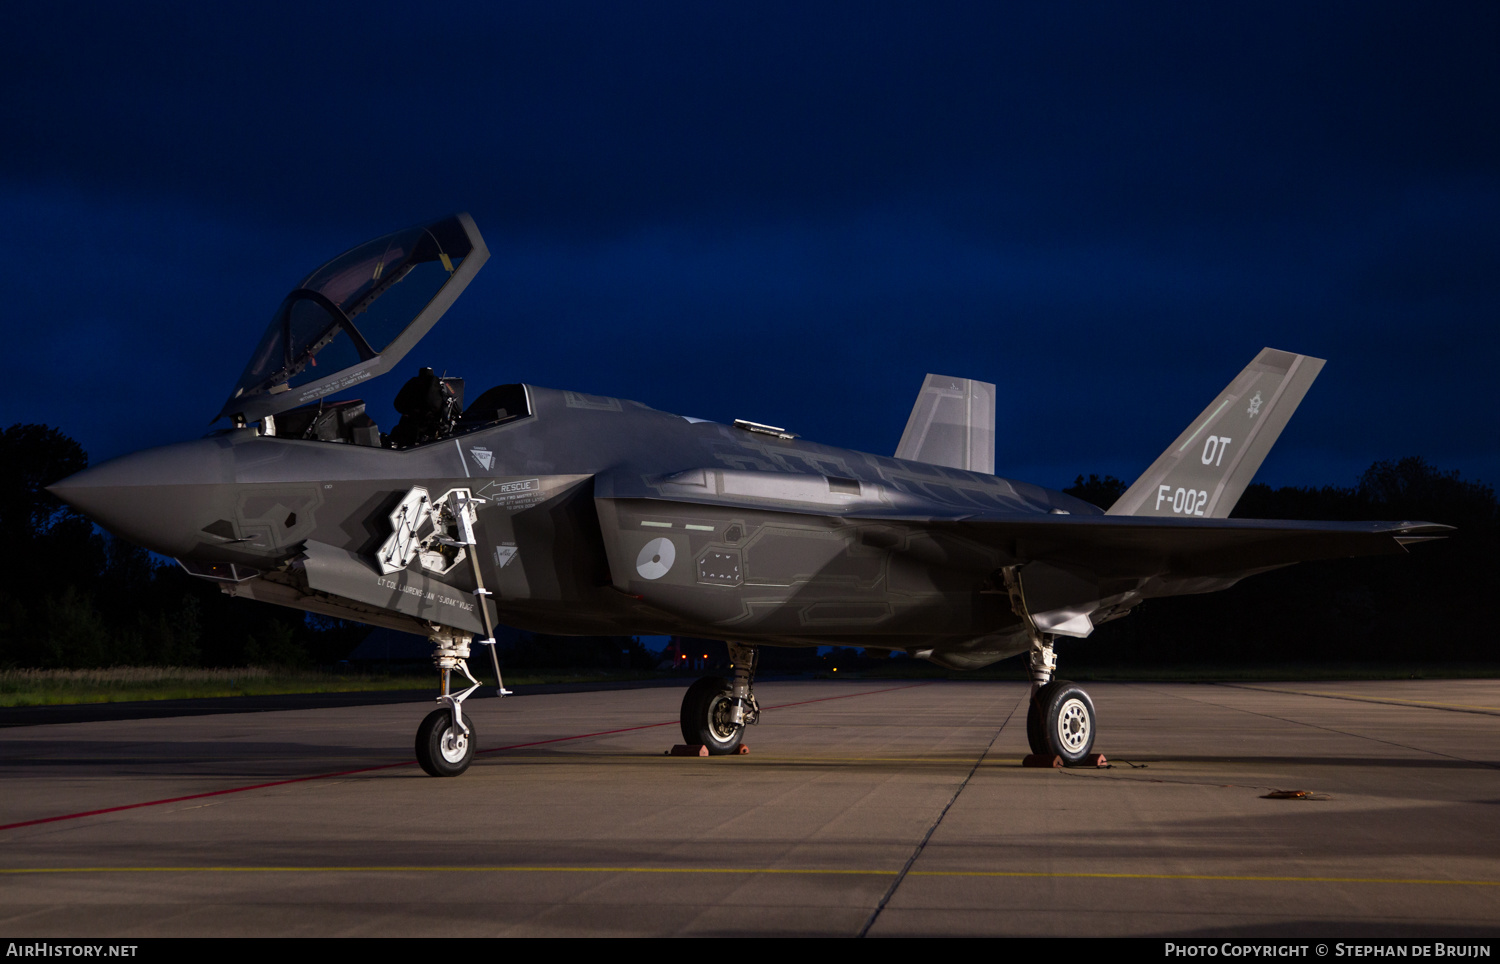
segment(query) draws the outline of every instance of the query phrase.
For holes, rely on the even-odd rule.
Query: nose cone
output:
[[[224,514],[219,510],[233,482],[233,462],[227,446],[217,439],[204,439],[134,453],[79,472],[50,486],[47,490],[116,535],[169,557],[185,555],[202,540],[200,527]]]

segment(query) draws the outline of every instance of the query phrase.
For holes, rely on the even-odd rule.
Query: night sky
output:
[[[45,422],[80,440],[95,461],[206,432],[283,294],[323,260],[367,238],[462,209],[474,215],[493,256],[466,295],[397,371],[363,389],[384,429],[395,390],[421,364],[468,378],[470,399],[488,385],[517,381],[631,398],[691,417],[769,422],[826,443],[891,454],[926,371],[997,382],[997,473],[1058,488],[1091,471],[1133,480],[1259,349],[1268,345],[1330,360],[1258,477],[1275,485],[1352,484],[1372,461],[1418,454],[1469,479],[1500,482],[1500,333],[1500,4],[1345,4],[566,4],[546,4],[151,5],[12,5],[0,34],[0,316],[6,347],[0,423]]]

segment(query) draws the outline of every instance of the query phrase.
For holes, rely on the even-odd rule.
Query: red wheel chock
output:
[[[670,756],[705,757],[711,756],[707,746],[699,744],[676,745],[664,754]],[[729,755],[749,755],[749,747],[742,743]]]
[[[1059,768],[1068,766],[1061,756],[1031,754],[1022,759],[1022,767]],[[1104,768],[1109,765],[1105,755],[1096,753],[1085,756],[1071,767]]]

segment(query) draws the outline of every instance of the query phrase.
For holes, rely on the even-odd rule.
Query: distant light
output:
[[[831,670],[834,672],[837,672],[837,667],[835,667]]]
[[[708,658],[708,654],[703,654],[703,658]]]

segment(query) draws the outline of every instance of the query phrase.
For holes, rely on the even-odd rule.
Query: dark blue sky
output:
[[[284,292],[312,267],[359,240],[459,209],[472,212],[494,255],[471,289],[400,371],[364,389],[379,416],[407,373],[423,363],[468,377],[471,391],[514,380],[634,398],[683,415],[775,423],[828,443],[890,453],[925,371],[999,383],[997,472],[1056,487],[1087,471],[1133,478],[1263,345],[1330,360],[1259,477],[1274,484],[1350,484],[1371,461],[1415,454],[1488,483],[1500,480],[1496,369],[1500,304],[1500,11],[1496,4],[1139,5],[615,4],[352,5],[334,12],[309,4],[138,6],[9,11],[0,44],[0,310],[10,363],[0,387],[0,422],[45,421],[80,439],[95,460],[203,433]]]

